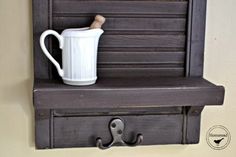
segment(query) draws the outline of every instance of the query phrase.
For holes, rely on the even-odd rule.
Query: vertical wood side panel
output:
[[[185,66],[185,76],[187,77],[189,76],[190,60],[191,45],[191,41],[192,25],[192,6],[193,0],[189,0],[188,7],[188,15],[187,19],[188,17],[187,28],[187,37],[186,42],[187,40],[186,45],[186,51]]]
[[[34,56],[34,74],[35,78],[42,78],[46,79],[49,78],[49,72],[48,63],[49,63],[46,57],[41,50],[39,42],[39,40],[41,33],[49,28],[49,20],[48,16],[49,12],[49,1],[47,0],[33,0],[33,32]],[[48,40],[46,40],[45,43],[48,48]]]
[[[189,56],[190,61],[189,64],[189,76],[192,77],[201,77],[203,74],[203,68],[204,56],[204,52],[205,32],[205,28],[206,12],[206,8],[207,0],[192,0],[192,7],[191,30],[191,34],[190,43],[191,41]]]
[[[183,107],[183,129],[182,144],[194,144],[199,143],[200,129],[201,115],[202,109],[203,111],[204,106],[185,106],[187,107]]]
[[[35,110],[35,138],[36,148],[39,149],[48,149],[53,147],[51,147],[50,134],[51,134],[50,127],[50,110]]]
[[[205,106],[196,106],[194,107],[192,106],[188,108],[187,116],[186,127],[186,139],[185,144],[194,144],[199,143],[200,131],[201,117],[201,113],[204,107]]]
[[[53,7],[53,0],[48,0],[48,29],[53,29],[52,13]],[[52,50],[53,49],[52,40],[52,36],[48,38],[48,45],[49,43],[48,47],[49,51],[52,55],[53,57],[54,55],[54,54]],[[48,72],[49,78],[50,78],[54,77],[52,75],[52,66],[54,66],[48,59]]]

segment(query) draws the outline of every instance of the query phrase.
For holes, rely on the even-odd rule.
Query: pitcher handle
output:
[[[55,31],[53,30],[46,30],[45,33],[44,31],[40,37],[40,45],[42,50],[47,57],[55,66],[58,72],[59,76],[63,77],[64,76],[64,72],[60,66],[60,65],[51,55],[47,49],[45,45],[45,38],[49,35],[54,35],[59,41],[60,49],[62,49],[64,44],[63,41],[64,43],[63,37]]]

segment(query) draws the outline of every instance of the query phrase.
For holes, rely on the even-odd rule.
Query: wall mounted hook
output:
[[[110,131],[112,135],[113,140],[110,144],[106,144],[104,145],[101,138],[97,138],[96,144],[98,148],[103,149],[107,149],[115,145],[130,146],[136,146],[143,142],[143,136],[142,134],[138,134],[135,142],[133,143],[126,142],[123,140],[123,136],[124,128],[125,127],[123,121],[121,119],[117,118],[113,120],[112,120],[109,125]]]

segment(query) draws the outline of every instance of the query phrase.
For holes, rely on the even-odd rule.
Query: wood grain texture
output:
[[[102,66],[98,66],[98,77],[102,79],[105,78],[126,78],[145,77],[180,77],[184,75],[184,68],[182,67],[174,66],[173,68],[173,65],[166,65],[162,66],[158,65],[156,66],[152,65],[144,66],[143,67],[139,65],[121,65],[123,66],[117,65],[100,65]]]
[[[99,47],[131,47],[135,48],[152,47],[174,47],[181,48],[185,47],[185,35],[103,35],[101,38]]]
[[[34,54],[34,76],[37,78],[49,78],[49,63],[47,59],[43,53],[42,52],[39,44],[39,40],[40,36],[43,32],[49,28],[49,2],[48,0],[44,0],[38,1],[39,0],[34,0],[33,3],[33,30],[34,28],[33,35],[33,42],[34,48],[33,46]],[[45,44],[48,46],[48,40],[46,40]]]
[[[185,54],[185,52],[181,51],[151,51],[153,50],[147,51],[130,51],[125,49],[121,49],[117,51],[113,50],[99,51],[98,54],[98,64],[124,64],[141,64],[139,65],[146,64],[184,64]]]
[[[172,116],[164,115],[154,115],[132,116],[120,116],[109,116],[89,117],[55,117],[54,124],[55,128],[54,137],[54,148],[75,147],[92,147],[96,146],[96,138],[101,137],[104,143],[110,143],[112,140],[108,126],[110,121],[114,118],[120,117],[124,121],[125,125],[124,136],[124,140],[128,142],[133,142],[135,139],[137,134],[140,133],[143,135],[144,139],[143,143],[141,145],[166,144],[170,143],[173,144],[177,143],[181,143],[182,137],[182,115],[170,115]]]
[[[90,25],[94,16],[99,13],[103,14],[107,19],[104,28],[105,32],[100,41],[99,46],[98,65],[98,73],[99,77],[118,77],[161,76],[184,76],[185,66],[186,29],[187,21],[188,1],[176,0],[140,1],[142,0],[130,1],[123,0],[121,1],[93,0],[86,1],[76,0],[49,0],[44,9],[48,11],[45,14],[45,19],[47,22],[47,27],[58,31],[59,32],[67,28],[74,27],[85,27]],[[39,46],[37,48],[35,62],[37,65],[36,70],[40,70],[35,78],[51,78],[60,80],[60,79],[55,68],[47,59],[43,54]],[[49,37],[49,43],[48,47],[54,58],[60,63],[62,62],[61,55],[59,48],[57,39],[53,37]],[[43,10],[39,8],[35,4],[35,12],[42,12]],[[38,42],[39,34],[36,38],[35,42]],[[141,67],[144,63],[147,67]],[[46,28],[41,28],[42,30],[46,30]],[[38,28],[38,25],[33,26]],[[162,53],[164,52],[171,52],[169,53]],[[43,76],[47,74],[47,77]]]
[[[202,104],[209,105],[219,105],[223,103],[224,89],[222,86],[216,86],[201,78],[139,78],[132,78],[128,79],[114,78],[107,79],[103,78],[94,85],[85,87],[76,87],[64,85],[60,83],[49,81],[40,81],[35,84],[34,97],[34,103],[36,108],[63,108],[66,103],[66,108],[121,108],[126,107],[135,108],[148,106],[149,107],[172,106],[187,106],[190,104],[193,106],[202,106]]]
[[[54,109],[53,112],[55,117],[65,117],[84,116],[114,116],[118,115],[122,116],[141,115],[155,115],[178,114],[182,114],[183,112],[183,107],[179,106],[172,106],[170,107],[154,107],[151,109],[148,107],[132,108],[132,111],[129,107],[125,108],[113,108],[112,110],[109,108],[103,108],[85,109],[82,108],[78,109],[66,109],[68,108],[60,109]]]
[[[200,136],[196,136],[200,134],[201,114],[204,107],[205,106],[190,106],[192,107],[188,107],[187,111],[186,120],[186,142],[185,140],[184,144],[190,144],[199,143]]]
[[[106,21],[104,25],[103,24],[103,28],[105,32],[110,31],[126,31],[124,32],[131,31],[139,31],[140,35],[143,31],[184,31],[186,30],[186,19],[184,18],[160,18],[146,17],[142,18],[138,17],[122,17],[124,18],[118,17],[113,17],[106,17]],[[54,29],[58,30],[62,30],[66,28],[74,28],[85,27],[89,26],[92,22],[94,18],[94,16],[89,16],[75,17],[71,16],[73,17],[54,17],[53,20],[53,25]]]
[[[35,110],[35,140],[36,148],[39,149],[43,149],[50,148],[51,146],[51,136],[50,123],[50,119],[51,115],[50,110]]]
[[[177,1],[179,0],[173,1],[139,1],[141,0],[135,1],[115,1],[111,0],[111,1],[106,0],[100,1],[101,0],[85,1],[63,0],[54,0],[53,3],[54,7],[53,12],[55,14],[77,14],[90,13],[88,14],[95,13],[104,14],[108,13],[113,14],[186,14],[187,8],[187,1]]]
[[[198,77],[203,75],[204,52],[205,36],[205,30],[206,10],[206,6],[207,0],[192,0],[192,4],[191,21],[191,25],[189,29],[191,30],[191,33],[189,35],[188,40],[190,40],[189,44],[189,60],[188,58],[189,66],[189,70],[188,75],[193,77],[198,76]]]

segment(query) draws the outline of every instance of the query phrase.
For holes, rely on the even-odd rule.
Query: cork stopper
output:
[[[104,19],[106,18],[100,15],[96,15],[94,20],[90,27],[90,29],[92,29],[101,28],[103,24],[104,24],[106,19]]]

